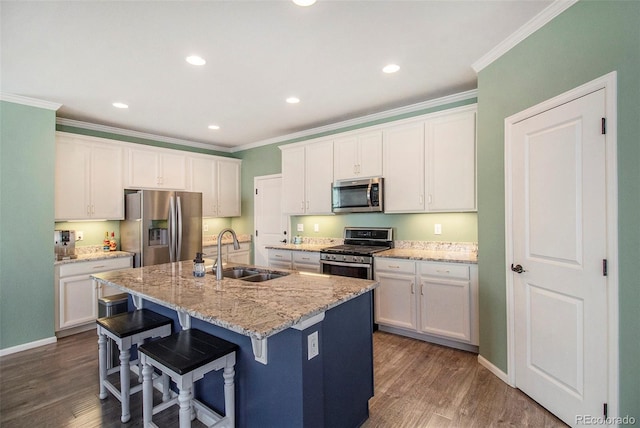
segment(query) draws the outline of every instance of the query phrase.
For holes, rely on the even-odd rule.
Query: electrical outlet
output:
[[[442,225],[440,224],[435,224],[434,230],[434,234],[438,235],[442,234]]]
[[[304,230],[304,224],[297,224],[297,231],[299,232],[303,232]]]
[[[203,226],[203,230],[204,232],[208,232],[209,229],[208,224],[205,223]]]
[[[314,224],[314,232],[319,232],[319,224]]]
[[[319,350],[318,331],[316,331],[308,335],[308,360],[309,360],[319,355]]]
[[[83,231],[76,231],[76,241],[82,241],[84,238]]]

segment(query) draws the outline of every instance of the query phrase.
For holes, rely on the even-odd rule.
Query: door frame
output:
[[[619,382],[619,333],[618,320],[619,316],[618,295],[618,201],[617,174],[617,71],[610,73],[511,116],[505,119],[505,137],[504,144],[505,168],[505,267],[513,262],[512,201],[510,196],[512,191],[511,172],[512,172],[510,142],[512,137],[512,127],[519,122],[601,89],[605,89],[606,141],[606,174],[607,184],[606,188],[607,230],[607,276],[608,362],[608,379],[607,394],[609,417],[617,417],[619,412],[618,386]],[[515,318],[514,283],[512,273],[506,268],[507,349],[507,382],[514,388],[516,379],[515,360]]]

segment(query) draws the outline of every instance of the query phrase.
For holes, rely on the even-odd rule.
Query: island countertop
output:
[[[91,276],[98,282],[116,287],[135,296],[189,315],[212,324],[255,339],[264,339],[374,289],[378,285],[377,281],[292,271],[287,276],[257,283],[228,278],[218,281],[208,268],[205,277],[194,277],[192,273],[193,262],[189,261],[172,263],[100,273]],[[227,268],[235,265],[229,264]]]

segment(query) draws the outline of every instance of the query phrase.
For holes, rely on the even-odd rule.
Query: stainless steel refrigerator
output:
[[[202,251],[202,194],[193,192],[169,191],[140,190],[136,191],[125,191],[125,220],[120,222],[121,250],[134,253],[134,267],[146,266],[178,261],[194,259],[197,253]]]

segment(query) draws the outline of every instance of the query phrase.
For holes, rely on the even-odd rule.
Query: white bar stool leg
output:
[[[152,378],[153,372],[153,367],[148,364],[143,364],[142,374],[143,380],[143,426],[146,427],[150,426],[152,420],[153,412],[153,382]]]
[[[107,391],[104,382],[107,376],[107,372],[106,361],[107,357],[106,352],[106,342],[107,340],[105,334],[99,334],[98,337],[99,359],[99,382],[100,380],[99,389],[99,398],[104,400],[107,396]]]
[[[226,365],[223,372],[224,384],[225,415],[229,422],[228,425],[230,427],[235,427],[235,386],[234,381],[235,371],[233,365]]]
[[[130,370],[130,352],[129,347],[123,346],[121,344],[120,355],[120,379],[121,385],[120,389],[121,393],[121,401],[122,413],[121,420],[124,424],[130,420]]]
[[[180,389],[178,398],[179,408],[180,406],[179,415],[179,422],[180,428],[191,428],[192,412],[192,408],[191,403],[192,395],[191,391],[193,386],[187,386]]]

